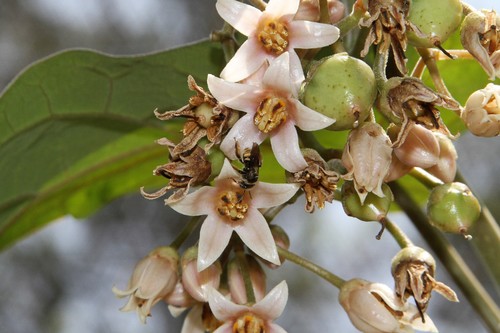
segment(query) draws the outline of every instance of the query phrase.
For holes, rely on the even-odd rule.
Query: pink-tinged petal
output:
[[[261,100],[262,91],[258,87],[251,85],[231,82],[221,79],[209,74],[207,80],[208,87],[213,96],[221,103],[228,107],[245,112],[255,111]]]
[[[204,326],[202,320],[202,316],[203,308],[201,304],[196,305],[190,310],[185,319],[182,328],[181,333],[204,333],[205,331]]]
[[[268,320],[273,320],[279,317],[283,312],[287,302],[288,298],[288,287],[286,281],[283,281],[276,286],[261,300],[255,304],[252,308],[253,312],[263,319]]]
[[[213,333],[233,333],[233,323],[231,322],[227,323],[226,323],[216,329]]]
[[[281,204],[287,201],[297,192],[300,187],[300,184],[274,184],[262,182],[259,181],[251,190],[252,202],[252,206],[256,208],[267,208],[276,206]]]
[[[290,20],[297,12],[300,4],[300,0],[270,0],[265,9],[265,13],[273,17],[278,17],[287,15],[291,15]]]
[[[292,122],[287,121],[281,125],[278,132],[271,136],[271,144],[274,155],[282,167],[291,172],[297,172],[307,167],[307,163],[304,158],[300,150],[297,132]]]
[[[228,321],[236,318],[240,314],[249,311],[249,307],[243,305],[235,304],[225,297],[218,291],[214,288],[209,288],[207,291],[208,296],[208,300],[210,308],[213,314],[218,320],[223,321]]]
[[[240,81],[248,77],[259,69],[266,60],[267,59],[267,55],[262,47],[255,38],[251,37],[244,42],[222,71],[220,75],[223,79],[234,82]]]
[[[214,197],[216,189],[212,187],[208,186],[204,186],[187,195],[184,199],[169,204],[171,208],[180,213],[184,215],[193,216],[206,215],[213,211],[213,202],[212,198]]]
[[[292,84],[291,82],[290,71],[289,52],[285,52],[271,62],[269,67],[266,71],[263,77],[262,82],[265,86],[289,95],[292,93]]]
[[[268,326],[268,331],[265,332],[274,333],[287,333],[287,331],[282,328],[282,327],[278,325],[273,323],[269,323]]]
[[[268,135],[258,130],[254,123],[254,114],[252,113],[244,116],[238,120],[228,133],[220,145],[220,149],[225,153],[227,157],[233,160],[236,159],[235,150],[235,141],[238,141],[241,149],[248,148],[252,146],[253,142],[260,144]]]
[[[305,131],[313,131],[317,130],[322,129],[333,124],[336,120],[325,116],[320,113],[313,110],[304,105],[297,100],[294,100],[295,109],[295,113],[293,115],[293,119],[297,127]]]
[[[333,44],[339,37],[339,29],[332,25],[308,21],[293,21],[288,24],[290,39],[290,48],[299,48],[303,49],[318,48]]]
[[[290,76],[292,84],[293,89],[291,94],[295,97],[297,97],[300,89],[300,87],[305,78],[300,59],[295,51],[291,48],[290,49],[289,53],[290,57]]]
[[[229,242],[233,229],[227,224],[220,220],[220,217],[216,215],[209,215],[202,224],[200,232],[197,267],[199,272],[200,271],[204,270],[216,261],[224,250]],[[213,202],[213,197],[210,201]]]
[[[217,0],[216,7],[217,11],[222,18],[237,30],[246,36],[248,36],[253,33],[257,26],[262,12],[256,8],[252,6],[244,4],[238,1],[232,0]]]
[[[264,259],[269,261],[274,264],[279,265],[281,264],[278,255],[276,245],[272,236],[268,223],[259,211],[254,208],[250,208],[247,212],[246,216],[242,223],[234,227],[234,231],[239,235],[242,240],[251,250]]]
[[[215,181],[219,180],[228,179],[236,179],[240,177],[239,173],[233,168],[229,160],[228,159],[224,159],[223,167],[222,168],[219,174],[215,180]]]

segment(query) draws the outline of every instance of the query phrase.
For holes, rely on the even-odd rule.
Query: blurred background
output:
[[[135,263],[154,247],[168,244],[186,221],[163,205],[162,200],[146,201],[138,193],[117,200],[88,220],[76,220],[66,217],[0,254],[0,332],[19,333],[52,332],[88,333],[109,332],[179,332],[183,318],[172,318],[165,304],[157,304],[147,325],[141,325],[135,313],[124,313],[117,311],[126,301],[114,298],[110,287],[125,288]],[[1,0],[0,5],[0,91],[25,67],[35,61],[67,48],[90,48],[116,55],[148,53],[178,46],[204,38],[223,25],[212,0],[138,0]],[[290,235],[293,251],[345,278],[359,277],[393,286],[389,261],[399,249],[388,233],[378,242],[374,238],[380,227],[374,223],[363,223],[346,217],[340,205],[335,203],[311,216],[304,212],[301,204],[289,207],[276,220]],[[290,288],[290,296],[284,315],[277,321],[289,332],[355,332],[346,315],[337,303],[338,291],[319,278],[287,262],[282,268],[268,272],[269,288],[286,278]],[[500,208],[498,204],[500,180],[497,173],[500,153],[499,139],[480,139],[466,133],[458,139],[459,167],[473,189],[490,207],[496,217],[500,217]],[[466,301],[451,305],[439,295],[434,295],[428,311],[441,332],[487,332]],[[427,246],[403,215],[395,214],[392,218],[411,235],[416,245]],[[500,12],[500,2],[492,0],[467,1],[477,8],[495,8]],[[438,263],[437,279],[448,284],[464,299],[456,286]],[[463,240],[455,237],[464,252],[471,250]],[[487,286],[498,301],[498,286]]]

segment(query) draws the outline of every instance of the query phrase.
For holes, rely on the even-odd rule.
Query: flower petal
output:
[[[282,124],[277,132],[271,136],[271,144],[274,155],[282,167],[291,172],[297,172],[307,167],[307,163],[301,153],[299,145],[297,132],[292,122],[287,121]]]
[[[266,60],[267,59],[267,55],[264,50],[255,38],[251,37],[242,44],[236,53],[227,64],[220,75],[223,79],[234,82],[240,81],[248,77],[259,69]]]
[[[290,20],[297,12],[300,4],[300,0],[270,0],[266,6],[265,13],[273,17],[278,17],[286,15],[291,15]]]
[[[283,281],[276,286],[261,300],[255,304],[252,308],[253,312],[257,314],[262,318],[266,320],[273,320],[279,317],[283,312],[287,302],[288,296],[288,287],[286,281]]]
[[[250,309],[244,305],[235,304],[225,297],[218,291],[214,288],[209,288],[207,291],[208,296],[208,300],[210,308],[213,314],[218,320],[223,321],[229,321],[243,312],[246,312]]]
[[[246,112],[255,112],[261,100],[262,91],[258,87],[253,85],[236,83],[224,80],[209,74],[207,80],[208,87],[213,96],[222,104],[234,109]]]
[[[239,173],[235,171],[231,164],[229,160],[225,158],[224,161],[222,168],[219,174],[216,178],[215,181],[226,179],[236,179],[240,177]]]
[[[268,332],[271,333],[287,333],[287,331],[285,330],[280,326],[274,323],[269,323],[268,326]]]
[[[193,216],[206,215],[213,211],[213,203],[212,199],[215,193],[216,189],[212,187],[208,186],[204,186],[187,195],[184,199],[169,204],[171,208],[180,213],[184,215]]]
[[[274,184],[258,181],[254,187],[250,190],[252,198],[252,206],[256,208],[267,208],[276,206],[281,204],[289,200],[297,191],[301,186],[298,184]]]
[[[258,144],[262,143],[267,136],[268,135],[258,130],[254,123],[254,114],[252,113],[244,116],[238,120],[228,133],[220,145],[220,149],[225,153],[227,157],[233,160],[236,159],[235,150],[235,140],[239,143],[241,149],[250,148],[254,142]]]
[[[315,111],[304,105],[296,99],[295,103],[295,111],[293,115],[293,119],[297,127],[305,131],[313,131],[317,130],[322,129],[334,123],[336,120],[325,116],[320,113]]]
[[[197,267],[198,271],[202,271],[215,262],[224,250],[229,242],[233,229],[227,224],[221,221],[218,216],[209,215],[205,220],[201,227],[200,234]],[[213,198],[209,201],[213,202]]]
[[[290,74],[290,62],[289,52],[285,52],[271,62],[269,67],[266,71],[263,77],[262,82],[265,86],[279,91],[288,95],[292,93],[292,86]]]
[[[290,39],[290,47],[293,48],[309,49],[314,48],[320,48],[332,44],[338,40],[340,34],[338,28],[332,25],[308,21],[293,21],[288,24]]]
[[[291,48],[289,48],[290,62],[290,75],[293,86],[292,96],[297,97],[300,90],[300,87],[305,78],[301,62],[296,52]]]
[[[225,323],[216,329],[213,333],[233,333],[233,323],[231,322],[227,322],[229,323]]]
[[[237,30],[246,36],[248,36],[253,33],[257,26],[262,12],[256,8],[252,6],[244,4],[238,1],[232,0],[217,0],[216,7],[217,11],[222,18]]]
[[[239,235],[242,240],[251,250],[264,259],[269,261],[274,264],[279,265],[281,264],[278,255],[276,245],[267,222],[259,211],[254,208],[250,208],[247,212],[246,216],[242,223],[234,227],[234,231]]]
[[[204,326],[202,320],[202,316],[203,308],[201,304],[197,304],[190,310],[184,320],[182,328],[181,333],[204,333],[205,331]]]

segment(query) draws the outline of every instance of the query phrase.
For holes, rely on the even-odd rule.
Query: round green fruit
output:
[[[346,53],[339,53],[321,60],[310,69],[301,93],[301,99],[304,104],[310,108],[337,121],[327,128],[333,130],[345,130],[353,128],[363,121],[368,117],[372,105],[377,95],[377,91],[374,73],[369,65],[358,59],[350,56]]]
[[[427,206],[427,215],[431,224],[444,232],[457,233],[463,234],[465,237],[471,237],[467,235],[468,230],[479,217],[481,210],[480,204],[470,190],[464,183],[454,182],[437,186],[431,191]]]
[[[342,198],[342,204],[345,212],[348,216],[355,217],[363,221],[376,221],[381,222],[386,216],[389,210],[391,204],[394,199],[390,187],[386,184],[382,184],[382,190],[385,196],[384,197],[380,197],[370,192],[366,197],[362,204],[359,197],[355,189],[352,181],[346,181],[343,185],[341,190]]]
[[[409,44],[418,47],[424,47],[428,48],[440,45],[455,31],[459,28],[462,17],[462,6],[460,0],[412,0],[409,11],[408,20],[419,28],[427,36],[426,38],[418,37],[415,33],[410,31],[407,36]]]

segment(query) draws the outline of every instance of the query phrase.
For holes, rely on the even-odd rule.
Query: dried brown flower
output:
[[[327,164],[319,154],[314,149],[304,149],[303,154],[308,166],[303,170],[293,173],[289,180],[289,181],[301,184],[302,188],[305,193],[306,202],[305,209],[306,212],[313,213],[316,205],[319,209],[324,208],[325,201],[332,202],[334,198],[334,192],[337,187],[337,183],[340,177],[339,173],[329,169]]]
[[[202,138],[206,136],[209,142],[205,147],[205,151],[208,151],[213,145],[221,142],[222,136],[234,123],[237,119],[238,114],[231,109],[221,104],[210,94],[205,91],[202,87],[198,86],[192,76],[188,76],[188,85],[189,89],[197,93],[190,98],[188,104],[177,110],[161,113],[155,110],[156,117],[161,120],[168,120],[178,117],[183,117],[188,118],[182,130],[184,137],[182,140],[171,152],[172,156],[177,156],[193,149]]]
[[[156,199],[166,194],[169,190],[173,189],[174,193],[170,197],[165,200],[166,205],[180,200],[186,196],[191,186],[196,186],[202,184],[208,179],[211,174],[211,163],[207,160],[205,151],[198,146],[191,150],[179,155],[173,154],[177,146],[166,138],[163,138],[157,141],[160,145],[164,145],[168,147],[170,155],[170,162],[166,164],[157,167],[153,172],[154,175],[163,176],[170,179],[168,185],[153,193],[146,193],[142,187],[141,192],[144,197],[151,200]]]
[[[457,111],[461,109],[459,103],[452,98],[436,92],[429,88],[419,79],[412,77],[393,77],[386,82],[378,102],[378,106],[386,113],[390,113],[401,125],[401,129],[393,143],[394,148],[400,146],[404,141],[408,135],[410,122],[416,123],[428,129],[440,132],[450,137],[453,137],[442,120],[437,106],[441,106],[447,109]]]
[[[418,37],[427,37],[418,27],[407,20],[410,7],[410,1],[406,0],[368,0],[368,12],[370,17],[361,19],[359,25],[362,27],[369,27],[370,29],[360,56],[364,57],[368,53],[369,47],[373,44],[379,46],[378,52],[382,54],[387,52],[391,46],[397,68],[403,74],[407,73],[405,52],[407,47],[407,42],[406,31],[413,31]]]

